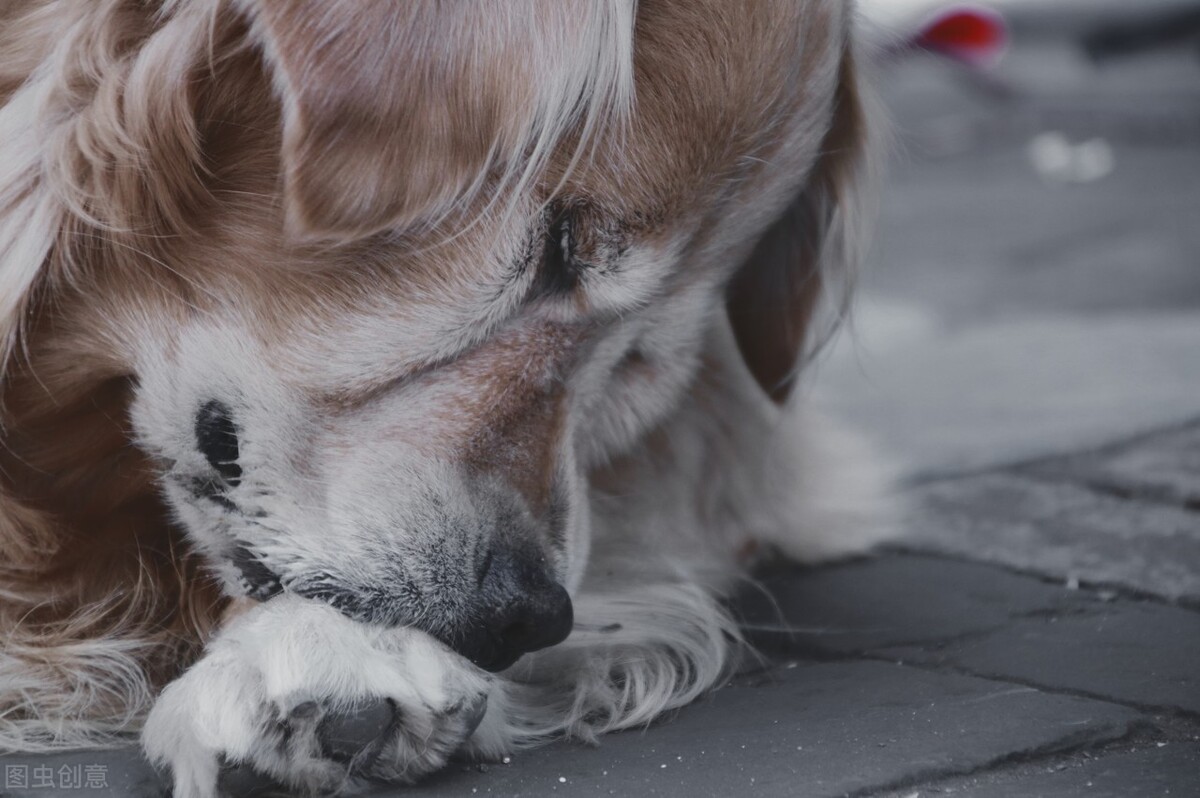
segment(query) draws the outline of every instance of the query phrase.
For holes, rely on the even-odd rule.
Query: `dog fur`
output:
[[[410,781],[441,766],[455,750],[489,757],[562,736],[582,739],[646,723],[717,685],[733,663],[739,631],[722,599],[744,578],[747,545],[768,542],[803,560],[860,551],[883,533],[883,478],[876,459],[855,437],[802,409],[793,377],[842,314],[865,231],[873,149],[852,30],[853,6],[844,0],[591,0],[296,2],[288,0],[32,0],[0,3],[0,622],[0,746],[23,751],[111,743],[141,728],[150,757],[171,768],[178,797],[214,795],[221,762],[242,762],[308,794],[351,789],[363,777]],[[536,552],[575,604],[571,636],[492,676],[438,641],[453,640],[486,552],[513,545]],[[332,758],[319,739],[324,718],[383,697],[398,709],[387,736],[349,762]],[[236,444],[231,460],[216,462],[197,447],[198,414],[215,413]]]

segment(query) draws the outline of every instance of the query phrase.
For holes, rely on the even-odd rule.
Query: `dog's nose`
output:
[[[573,609],[568,592],[548,574],[541,558],[498,547],[484,563],[474,621],[455,636],[454,647],[474,663],[489,671],[500,671],[510,666],[523,654],[555,645],[569,636],[573,623]]]

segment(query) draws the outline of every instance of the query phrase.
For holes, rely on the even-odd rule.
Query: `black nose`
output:
[[[525,653],[555,645],[569,636],[573,623],[573,610],[569,594],[549,575],[543,556],[497,547],[483,563],[478,595],[470,621],[458,629],[448,642],[458,651],[480,667],[490,671],[500,671],[510,666]]]

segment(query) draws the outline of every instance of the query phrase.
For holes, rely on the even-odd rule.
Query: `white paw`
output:
[[[171,768],[175,798],[209,798],[217,795],[218,779],[224,766],[248,767],[306,795],[337,794],[363,778],[408,782],[439,768],[468,738],[484,713],[491,678],[426,634],[412,629],[386,629],[354,623],[324,604],[284,594],[256,607],[231,623],[210,645],[204,657],[164,690],[149,716],[141,740],[152,762]],[[365,711],[379,720],[367,739],[346,740],[345,720]]]

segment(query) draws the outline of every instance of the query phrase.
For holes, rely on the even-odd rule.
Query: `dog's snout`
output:
[[[496,624],[499,628],[497,636],[502,647],[517,655],[555,645],[565,639],[571,631],[573,620],[573,608],[566,590],[558,583],[551,583],[545,587],[523,596],[499,614]]]
[[[460,631],[453,643],[458,651],[486,670],[497,671],[505,669],[524,654],[557,644],[569,636],[573,623],[573,608],[567,591],[549,575],[540,557],[525,555],[505,549],[493,551],[482,574],[475,616],[469,627]]]
[[[431,634],[481,668],[495,672],[506,669],[524,654],[561,643],[573,628],[573,606],[567,590],[554,579],[542,555],[498,547],[477,567],[475,585],[463,585],[444,597],[447,604],[435,609],[412,604],[411,598],[387,591],[369,591],[341,584],[322,573],[310,580],[293,580],[286,588],[298,595],[327,603],[354,621],[388,626],[410,625]]]

